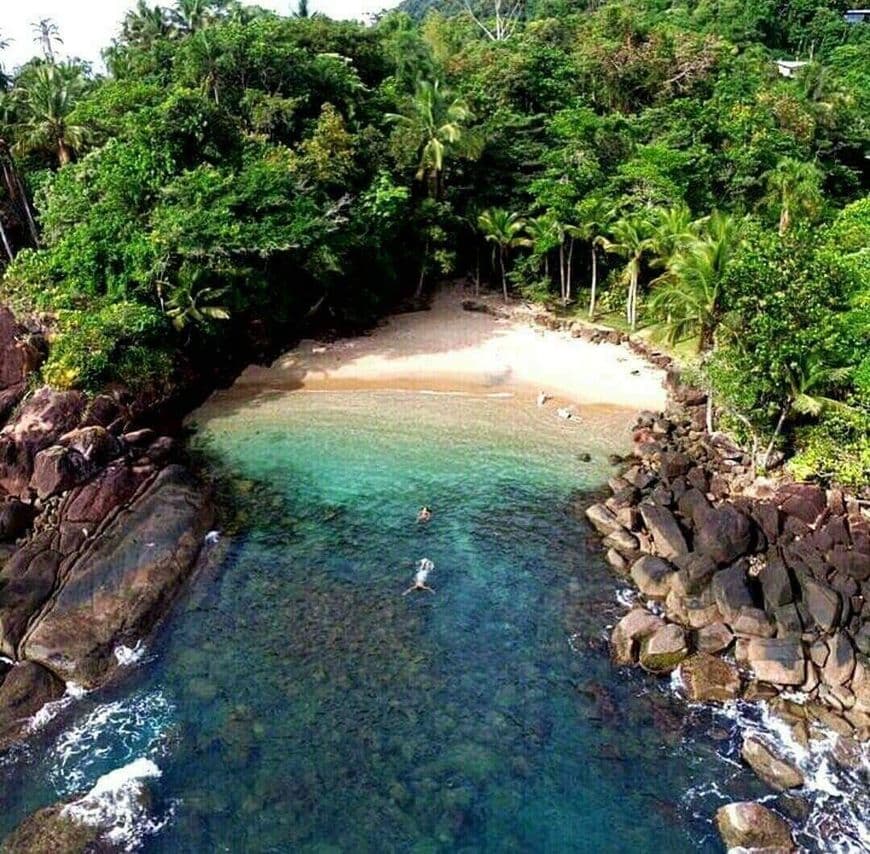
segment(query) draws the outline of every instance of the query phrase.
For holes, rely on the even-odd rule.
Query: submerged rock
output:
[[[764,849],[769,852],[790,852],[796,850],[788,824],[780,817],[762,805],[752,802],[737,802],[721,807],[716,814],[716,825],[726,849]]]
[[[782,791],[789,789],[801,787],[804,783],[804,777],[802,773],[797,767],[782,756],[771,746],[761,739],[755,736],[748,736],[744,740],[741,752],[742,757],[762,780],[775,789]]]

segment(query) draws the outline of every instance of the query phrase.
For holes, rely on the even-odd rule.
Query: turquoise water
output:
[[[141,661],[116,685],[69,703],[26,750],[0,766],[0,832],[6,833],[32,809],[88,789],[100,775],[145,756],[163,771],[153,784],[152,822],[130,838],[147,851],[318,852],[563,852],[719,850],[709,819],[721,799],[762,793],[746,773],[716,757],[731,735],[701,711],[689,715],[662,683],[614,670],[608,661],[605,626],[619,618],[618,581],[609,573],[574,508],[611,474],[606,455],[627,448],[627,434],[614,418],[590,412],[578,422],[561,422],[550,413],[511,400],[376,393],[269,396],[242,404],[226,398],[200,412],[200,441],[233,482],[238,504],[235,530],[223,538]],[[429,582],[437,592],[402,596],[423,556],[435,562]],[[429,525],[416,524],[416,509],[427,503],[435,513]]]

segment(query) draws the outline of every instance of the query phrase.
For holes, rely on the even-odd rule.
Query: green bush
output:
[[[136,390],[148,387],[163,388],[171,376],[173,361],[167,346],[167,321],[159,311],[137,303],[119,302],[81,310],[67,310],[57,313],[57,325],[51,340],[49,357],[43,368],[43,381],[57,388],[80,388],[97,391],[108,383],[117,382]]]
[[[789,463],[790,472],[799,480],[814,479],[836,482],[849,487],[859,487],[870,482],[870,416],[863,411],[852,415],[837,413],[826,414],[817,424],[795,430],[796,453]]]

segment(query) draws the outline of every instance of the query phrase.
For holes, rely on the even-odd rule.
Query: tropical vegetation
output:
[[[6,265],[0,299],[48,324],[52,343],[43,378],[53,384],[94,389],[114,384],[165,392],[187,371],[226,362],[265,340],[286,341],[314,327],[360,328],[410,295],[421,296],[443,279],[484,276],[503,295],[543,301],[567,317],[619,326],[656,339],[692,364],[712,395],[718,426],[755,439],[762,468],[786,453],[799,476],[857,484],[870,480],[870,131],[870,26],[845,22],[843,2],[820,0],[791,4],[642,0],[531,0],[524,4],[411,2],[367,25],[328,20],[304,2],[285,16],[231,0],[183,0],[163,6],[139,0],[104,53],[105,71],[63,56],[62,34],[50,20],[33,22],[36,56],[19,68],[0,67],[0,257]],[[775,60],[786,58],[805,62],[785,78]]]

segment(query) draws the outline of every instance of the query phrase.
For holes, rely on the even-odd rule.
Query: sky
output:
[[[39,49],[33,40],[32,22],[44,18],[52,18],[59,27],[64,44],[58,51],[60,56],[77,56],[99,64],[101,49],[109,45],[117,31],[126,11],[136,5],[136,0],[0,0],[0,37],[11,42],[0,56],[3,65],[10,70],[31,57]],[[397,0],[310,0],[309,8],[335,18],[360,18],[396,4]],[[255,4],[284,13],[288,13],[295,0],[260,0]],[[171,0],[164,0],[160,5],[171,5]]]

